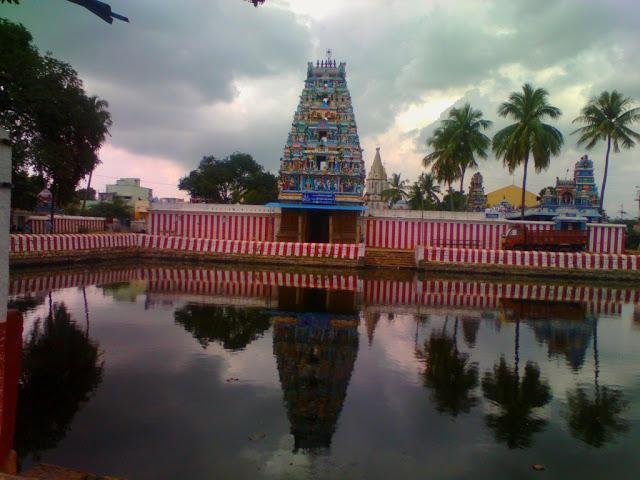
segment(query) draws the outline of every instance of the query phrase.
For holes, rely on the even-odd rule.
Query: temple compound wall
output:
[[[270,241],[297,242],[303,232],[314,227],[314,222],[327,221],[329,235],[323,243],[364,243],[366,247],[400,250],[412,250],[420,245],[436,247],[461,248],[500,249],[500,240],[511,224],[521,222],[502,219],[487,219],[484,213],[386,210],[373,210],[363,213],[335,211],[328,217],[317,219],[304,210],[242,205],[190,204],[162,205],[150,208],[147,230],[150,234],[200,238],[257,241]],[[625,226],[616,224],[589,224],[589,240],[588,251],[594,253],[620,253],[624,252]],[[553,227],[553,222],[529,221],[524,223],[533,230],[547,230]]]

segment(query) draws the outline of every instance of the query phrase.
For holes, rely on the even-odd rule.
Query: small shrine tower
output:
[[[359,241],[358,221],[359,213],[363,211],[364,165],[351,99],[346,80],[346,63],[337,64],[328,50],[326,59],[308,63],[306,80],[285,146],[279,172],[279,203],[270,205],[282,208],[281,220],[277,238],[281,241],[332,243],[355,243]]]
[[[377,147],[374,159],[370,170],[366,180],[366,188],[365,201],[368,208],[373,209],[387,209],[389,204],[382,199],[382,192],[388,188],[388,182],[387,175],[381,160],[379,147]]]
[[[467,205],[467,210],[473,212],[484,212],[487,206],[487,201],[483,185],[483,178],[480,172],[476,172],[472,177],[469,189]]]

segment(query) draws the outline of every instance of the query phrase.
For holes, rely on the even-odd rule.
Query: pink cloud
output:
[[[188,198],[186,192],[180,191],[177,187],[178,180],[188,172],[174,161],[166,158],[153,156],[135,154],[123,149],[108,144],[103,146],[100,152],[101,163],[94,172],[91,186],[98,191],[104,191],[107,183],[115,183],[116,179],[126,177],[140,178],[142,186],[153,188],[153,195],[157,197],[169,197]],[[85,186],[87,182],[82,182],[80,188]]]

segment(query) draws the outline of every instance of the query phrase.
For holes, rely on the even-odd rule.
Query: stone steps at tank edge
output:
[[[365,266],[386,267],[415,268],[415,254],[413,250],[399,250],[381,249],[365,248]]]

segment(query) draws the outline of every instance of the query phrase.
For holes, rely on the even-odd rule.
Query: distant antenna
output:
[[[620,210],[618,212],[620,215],[620,219],[624,219],[627,213],[624,209],[624,207],[622,203],[620,206]]]
[[[327,49],[326,53],[327,57],[327,61],[328,60],[330,61],[332,58],[332,51],[331,49]]]

